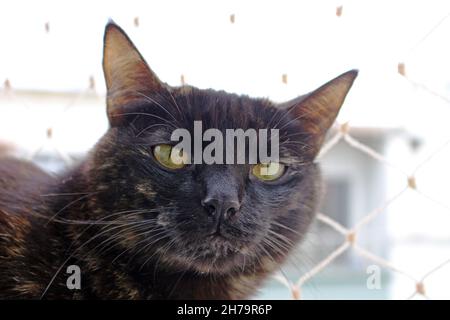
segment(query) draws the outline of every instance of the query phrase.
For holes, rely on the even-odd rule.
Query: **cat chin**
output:
[[[216,234],[206,234],[195,239],[190,238],[180,238],[172,244],[171,248],[158,254],[159,255],[155,258],[170,269],[183,270],[188,270],[194,273],[223,275],[242,271],[243,269],[250,268],[254,269],[259,260],[257,256],[259,239],[247,236],[247,238],[231,237],[227,232],[220,235]]]
[[[204,259],[198,259],[190,264],[184,266],[191,269],[191,270],[200,274],[215,274],[219,275],[224,274],[228,274],[233,271],[238,271],[243,270],[244,262],[248,263],[249,258],[241,254],[238,253],[232,256],[216,258],[215,261]]]
[[[246,250],[242,252],[238,251],[232,251],[225,255],[218,255],[217,252],[200,256],[196,255],[196,258],[192,258],[192,256],[177,252],[167,253],[161,259],[169,265],[175,266],[177,269],[186,270],[201,274],[228,274],[233,271],[239,271],[247,266],[253,265],[253,260],[251,256],[245,253]]]

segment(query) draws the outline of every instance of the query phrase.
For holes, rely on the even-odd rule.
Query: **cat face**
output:
[[[276,104],[264,99],[256,99],[210,90],[202,90],[187,86],[175,88],[162,83],[151,70],[132,43],[119,27],[111,22],[106,28],[103,66],[108,90],[107,105],[111,127],[93,151],[92,161],[96,162],[95,176],[107,210],[122,209],[137,212],[118,218],[141,226],[128,230],[122,245],[132,247],[135,257],[146,263],[154,258],[169,266],[207,273],[221,273],[256,268],[274,269],[301,239],[312,221],[317,204],[320,185],[319,171],[313,162],[323,140],[356,76],[356,71],[347,72],[311,93],[283,104]],[[170,137],[174,130],[182,128],[195,136],[194,121],[201,121],[203,130],[217,129],[225,135],[227,129],[279,129],[279,158],[274,175],[261,174],[261,164],[192,164],[174,165],[168,162],[167,155],[174,144]],[[247,141],[245,148],[248,154],[250,146]],[[208,146],[204,141],[202,148]]]

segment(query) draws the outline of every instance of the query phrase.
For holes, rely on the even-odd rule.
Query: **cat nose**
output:
[[[228,199],[224,199],[220,200],[215,198],[209,198],[209,197],[202,200],[201,203],[209,215],[218,217],[222,217],[228,219],[234,217],[239,210],[240,206],[239,202],[234,200]]]

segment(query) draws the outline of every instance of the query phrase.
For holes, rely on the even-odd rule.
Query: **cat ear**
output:
[[[332,126],[343,103],[354,81],[358,74],[358,70],[351,70],[330,81],[314,91],[306,95],[287,103],[289,108],[289,112],[293,113],[295,117],[301,122],[303,131],[308,137],[308,143],[311,149],[308,153],[314,158],[320,149],[328,129]]]
[[[144,100],[145,96],[155,92],[161,92],[164,88],[165,84],[163,84],[149,67],[135,46],[123,30],[117,25],[110,20],[105,29],[104,40],[103,63],[103,68],[107,89],[107,110],[109,120],[112,126],[120,124],[125,117],[128,107],[141,101]]]

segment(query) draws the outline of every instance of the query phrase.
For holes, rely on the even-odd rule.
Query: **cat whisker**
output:
[[[168,90],[168,92],[173,102],[173,104],[176,108],[181,117],[185,118],[185,116],[183,112],[182,113],[181,109],[176,101],[176,100],[173,95],[171,91],[172,90]]]
[[[152,117],[157,119],[163,121],[168,124],[171,128],[176,129],[177,129],[177,125],[176,127],[172,122],[166,119],[155,114],[148,113],[144,112],[124,112],[126,113],[122,113],[115,115],[118,116],[135,115],[139,115],[143,116]]]
[[[146,127],[136,134],[136,138],[138,138],[144,133],[152,128],[157,127],[165,127],[172,128],[172,126],[167,124],[153,124],[151,125]],[[143,145],[147,145],[149,144],[145,144]],[[140,144],[135,144],[138,145]]]
[[[152,246],[158,242],[168,237],[170,237],[170,235],[167,230],[164,229],[164,230],[156,235],[155,235],[150,238],[144,239],[138,242],[134,247],[134,248],[130,248],[128,249],[131,250],[138,246],[137,245],[143,242],[147,242],[153,238],[162,234],[164,236],[159,237],[159,238],[148,243],[132,255],[128,260],[128,265],[132,260],[132,259],[138,255],[140,253],[147,250]],[[149,260],[158,252],[156,251],[155,251],[152,256],[147,259],[148,260]]]
[[[149,230],[148,224],[153,224],[156,222],[147,220],[143,222],[142,221],[138,221],[131,223],[118,226],[114,228],[119,228],[119,231],[110,236],[94,247],[91,251],[95,251],[98,247],[103,248],[96,253],[99,255],[106,252],[111,249],[116,245],[118,240],[122,238],[126,238],[126,236],[135,237],[134,233],[130,236],[128,233],[132,231],[139,231],[142,229],[146,229],[147,232],[154,231],[154,229]],[[108,248],[108,245],[112,243],[114,245]],[[109,229],[108,232],[112,232],[112,229]]]
[[[290,231],[290,232],[294,233],[299,236],[304,236],[298,232],[298,231],[291,228],[283,224],[276,221],[272,221],[272,224],[279,227],[283,228]]]
[[[275,253],[283,255],[290,251],[291,248],[279,242],[276,239],[269,237],[267,238],[266,238],[264,242],[273,249]]]
[[[49,223],[61,213],[65,210],[73,205],[78,202],[82,200],[98,193],[99,192],[93,192],[84,195],[72,201],[59,210],[59,211],[50,218],[46,225]]]
[[[160,260],[171,248],[175,246],[176,242],[178,241],[180,236],[179,235],[175,237],[172,240],[166,244],[164,251],[160,253],[155,265],[154,270],[154,279],[156,279],[157,272]],[[146,264],[145,262],[143,266]]]
[[[142,243],[147,242],[158,236],[166,234],[167,231],[162,227],[161,227],[150,230],[146,230],[136,235],[136,239],[154,231],[158,231],[159,232],[155,234],[147,238],[147,237],[135,243],[133,247],[125,249],[118,255],[113,259],[111,263],[113,263],[126,253],[133,250],[139,245]],[[137,254],[138,253],[134,253],[128,260],[127,265],[128,265]],[[151,242],[151,245],[155,243],[160,240],[155,240],[155,242]]]
[[[175,122],[178,122],[178,120],[163,106],[157,101],[154,99],[142,93],[137,91],[136,93],[142,96],[147,100],[150,102],[155,104],[168,114]]]
[[[140,210],[131,210],[118,212],[110,215],[105,216],[100,219],[96,220],[77,220],[58,218],[53,219],[51,222],[56,223],[70,224],[89,225],[97,225],[112,224],[121,223],[119,222],[115,222],[115,219],[111,221],[104,221],[105,219],[115,215],[124,214],[128,214],[134,211],[138,211],[133,214],[145,213],[147,212],[143,209]],[[39,217],[47,219],[51,219],[49,217],[42,215],[38,215]]]
[[[66,263],[75,256],[76,253],[91,242],[93,241],[103,234],[104,233],[100,233],[95,235],[82,244],[82,245],[72,252],[56,271],[55,273],[42,293],[40,299],[43,299],[45,295],[48,291],[50,287]],[[81,237],[81,235],[89,229],[93,225],[89,225],[74,241],[74,242]],[[111,216],[115,215],[120,214],[120,212],[109,215]],[[69,251],[71,247],[72,248],[73,244],[69,247]],[[138,209],[136,213],[140,213]],[[101,218],[103,219],[108,217],[108,216]],[[143,213],[146,210],[142,210]]]
[[[139,271],[142,271],[147,263],[155,256],[158,252],[164,250],[169,244],[169,249],[170,247],[169,243],[170,244],[174,243],[174,242],[176,238],[174,238],[169,242],[162,248],[157,248],[153,254],[146,259],[139,269]],[[169,236],[170,235],[166,234],[165,235],[161,237],[157,240],[156,239],[155,243]],[[150,245],[146,245],[147,248]],[[150,244],[153,245],[153,244],[154,243]]]
[[[296,108],[292,108],[288,109],[279,109],[285,111],[283,115],[279,118],[277,123],[274,126],[274,128],[277,128],[281,131],[282,129],[295,120],[299,120],[305,116],[306,116],[306,113],[302,114],[302,116],[297,117],[287,122],[288,123],[284,125],[280,128],[278,128],[278,125],[280,124],[282,120],[292,112],[296,110]]]
[[[287,253],[288,249],[285,253],[283,250],[277,249],[277,248],[276,244],[274,249],[274,247],[272,247],[275,251],[276,253],[282,255],[280,256],[284,256]],[[264,249],[264,250],[268,255],[271,260],[272,260],[275,265],[279,265],[268,251]],[[288,278],[286,275],[286,274],[281,266],[281,264],[278,268],[279,270],[283,275],[287,280]],[[269,240],[269,239],[270,238],[266,239]],[[268,242],[265,243],[268,244]]]
[[[191,263],[190,263],[188,268],[185,269],[175,283],[173,287],[170,292],[169,291],[168,299],[170,299],[178,286],[184,276],[188,271],[190,266],[193,264]]]
[[[165,234],[165,231],[161,228],[154,228],[156,229],[140,231],[139,233],[135,235],[135,238],[139,238],[145,236],[145,237],[152,232],[157,231],[159,232],[147,238],[141,240],[135,243],[132,247],[126,248],[123,250],[118,254],[111,260],[111,264],[113,264],[117,261],[124,255],[128,252],[132,252],[131,251],[136,249],[141,243],[146,242],[157,236]],[[136,253],[129,257],[128,260],[125,265],[128,266],[131,262],[136,256],[137,255]],[[117,243],[110,248],[105,251],[107,251],[111,249],[117,245]]]
[[[41,295],[40,299],[43,299],[45,295],[56,278],[66,263],[75,256],[75,254],[85,246],[96,239],[97,238],[103,234],[101,233],[95,235],[85,242],[78,248],[71,253],[67,258],[60,266],[56,271],[55,273]]]
[[[50,197],[67,196],[82,195],[86,195],[90,193],[82,192],[76,193],[56,193],[40,194],[41,197]]]
[[[286,123],[281,127],[278,129],[281,130],[283,129],[292,123],[296,121],[298,121],[305,118],[305,117],[309,116],[310,112],[311,113],[313,112],[311,111],[307,112],[303,112],[300,116],[298,116],[292,119]],[[289,111],[296,109],[294,108],[290,110]]]
[[[284,242],[288,245],[292,245],[291,246],[295,245],[293,241],[289,239],[285,236],[274,231],[270,229],[267,231],[278,239]]]

